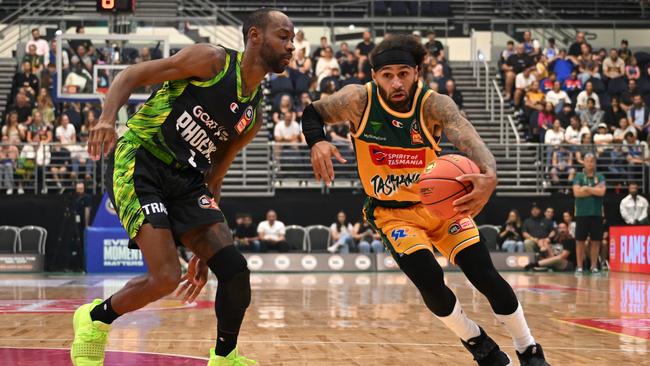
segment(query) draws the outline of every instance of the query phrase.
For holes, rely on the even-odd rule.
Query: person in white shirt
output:
[[[616,128],[613,133],[613,139],[614,143],[621,143],[624,141],[626,133],[629,132],[633,133],[636,137],[637,133],[637,132],[635,128],[629,124],[627,118],[621,118],[619,122],[619,127]]]
[[[515,88],[520,90],[523,94],[529,87],[531,85],[537,80],[534,74],[532,73],[530,67],[522,72],[516,75],[515,82]]]
[[[317,77],[317,82],[319,86],[322,79],[332,75],[332,70],[336,69],[340,70],[340,67],[336,58],[334,58],[333,52],[331,47],[327,46],[322,50],[321,57],[317,60],[316,66],[315,73]]]
[[[546,95],[545,100],[553,105],[555,113],[557,114],[561,112],[564,105],[571,103],[571,99],[565,91],[561,90],[561,82],[557,80],[553,84],[553,89],[547,92]]]
[[[330,232],[332,239],[332,245],[326,249],[331,253],[339,252],[340,253],[349,253],[351,248],[354,246],[353,229],[353,225],[348,221],[344,211],[340,211],[337,215],[337,220],[330,227]]]
[[[624,221],[629,225],[649,224],[648,215],[648,206],[649,208],[648,200],[638,194],[638,187],[637,183],[630,183],[628,187],[629,194],[625,197],[623,199],[620,204],[620,213]]]
[[[301,128],[299,124],[292,118],[294,116],[290,113],[284,113],[282,116],[282,121],[276,124],[274,128],[274,138],[276,142],[281,143],[296,143],[301,142]]]
[[[595,148],[599,156],[607,149],[601,145],[610,145],[613,141],[613,135],[607,131],[607,125],[604,123],[600,123],[598,126],[598,132],[593,136],[593,141],[595,145],[600,145],[602,146]]]
[[[561,127],[561,122],[556,118],[553,123],[552,128],[546,131],[544,138],[544,143],[548,145],[558,145],[562,144],[565,140],[565,131]]]
[[[297,54],[300,49],[305,49],[305,56],[308,57],[311,55],[311,47],[309,42],[305,39],[304,32],[301,30],[296,33],[296,34],[294,42],[294,48],[295,46],[294,55],[295,58]]]
[[[585,85],[585,89],[577,95],[577,99],[576,108],[576,113],[581,114],[588,109],[588,100],[593,97],[595,104],[595,108],[599,110],[601,109],[599,98],[597,94],[593,90],[593,86],[592,82],[588,81]]]
[[[286,229],[284,223],[277,220],[277,213],[273,210],[269,210],[266,215],[266,220],[259,223],[257,229],[262,246],[263,251],[270,249],[278,250],[280,252],[288,252],[290,248],[285,239],[285,233]]]
[[[579,118],[575,115],[570,118],[570,124],[567,128],[564,133],[564,138],[566,143],[576,145],[580,145],[580,135],[583,133],[589,133],[589,127],[581,128]]]
[[[70,124],[69,118],[67,114],[62,114],[60,117],[60,125],[56,128],[55,132],[55,136],[57,141],[63,144],[72,144],[76,142],[76,131],[74,125]]]
[[[28,41],[25,48],[27,54],[31,45],[36,45],[36,54],[39,56],[44,56],[48,53],[49,49],[48,42],[40,37],[40,32],[38,28],[34,28],[32,31],[32,39]]]

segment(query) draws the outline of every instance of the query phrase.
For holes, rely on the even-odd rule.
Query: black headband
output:
[[[392,65],[404,65],[414,67],[417,65],[413,56],[410,52],[404,50],[398,49],[389,49],[373,56],[372,61],[372,67],[374,71],[378,71],[380,69],[385,66]]]

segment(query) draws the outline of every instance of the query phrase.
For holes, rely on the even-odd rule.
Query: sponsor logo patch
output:
[[[453,222],[453,223],[449,225],[448,229],[448,233],[453,235],[471,229],[475,228],[474,222],[470,219],[466,217],[464,218],[460,218]]]
[[[378,136],[372,134],[366,133],[365,132],[362,136],[366,139],[370,140],[374,140],[383,142],[387,140],[387,138],[386,137]]]
[[[379,132],[379,129],[380,131],[384,123],[380,122],[374,121],[369,121],[369,123],[371,127],[375,134]]]
[[[423,141],[418,121],[414,119],[411,124],[410,130],[411,142],[414,145],[423,144]]]
[[[198,202],[199,207],[203,208],[204,209],[208,209],[219,210],[219,208],[214,199],[215,198],[209,197],[206,195],[201,195],[203,196],[199,197]]]
[[[235,129],[238,134],[241,134],[251,123],[253,119],[254,112],[253,110],[253,106],[248,106],[245,110],[240,119],[235,125]]]
[[[390,168],[421,168],[425,166],[425,150],[409,150],[385,148],[377,146],[369,146],[370,155],[374,164],[380,166],[387,166]]]
[[[391,236],[395,241],[399,241],[398,240],[409,236],[408,233],[408,229],[395,229],[391,231]]]
[[[392,120],[391,123],[394,127],[398,128],[402,128],[404,125],[403,123],[397,120]]]
[[[427,173],[429,173],[435,168],[436,164],[436,162],[431,162],[431,163],[427,165],[424,171],[425,175]]]

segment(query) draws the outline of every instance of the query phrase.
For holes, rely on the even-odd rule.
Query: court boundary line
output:
[[[209,358],[203,357],[194,356],[178,354],[173,354],[154,352],[138,351],[116,350],[111,350],[107,349],[106,352],[114,352],[134,354],[140,354],[151,355],[166,356],[195,359],[204,361],[205,360],[209,360]],[[15,346],[17,347],[9,346],[0,346],[0,349],[13,349],[36,350],[55,350],[70,351],[70,348],[54,347],[25,347]]]
[[[637,339],[645,341],[650,343],[650,339],[618,332],[613,331],[599,328],[592,326],[576,323],[570,321],[557,318],[551,318],[551,319],[561,323],[569,324],[573,326],[605,333],[612,335],[619,336],[617,337],[623,336]],[[587,319],[585,318],[577,318],[580,319]],[[591,319],[596,319],[595,317]],[[618,318],[621,319],[623,318]]]

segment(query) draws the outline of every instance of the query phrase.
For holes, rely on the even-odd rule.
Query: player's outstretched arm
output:
[[[473,186],[472,192],[454,201],[455,209],[460,213],[474,216],[478,214],[489,199],[497,185],[496,162],[494,157],[469,121],[461,115],[456,105],[451,98],[445,95],[435,93],[427,99],[425,109],[427,113],[426,120],[427,126],[431,132],[435,125],[441,125],[445,134],[455,147],[468,156],[481,170],[482,174],[466,174],[456,178],[461,181],[470,181]]]
[[[329,186],[335,177],[331,159],[333,155],[341,164],[346,162],[334,145],[326,141],[326,137],[323,129],[325,124],[332,124],[349,122],[354,130],[358,127],[367,102],[367,91],[363,85],[348,85],[335,93],[311,104],[304,110],[301,122],[304,136],[311,150],[311,161],[315,177],[318,182],[322,179]]]
[[[165,81],[192,78],[204,80],[212,77],[222,70],[225,62],[225,49],[205,44],[200,44],[186,47],[172,57],[144,62],[130,66],[120,72],[110,86],[102,107],[102,113],[97,124],[90,131],[88,149],[91,158],[98,160],[101,154],[102,146],[104,154],[108,153],[116,141],[115,122],[119,108],[127,102],[132,91],[139,87],[157,84]]]

